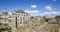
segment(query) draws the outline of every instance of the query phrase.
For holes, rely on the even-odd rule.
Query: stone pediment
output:
[[[17,13],[26,13],[22,10],[17,10],[19,11],[14,11]]]

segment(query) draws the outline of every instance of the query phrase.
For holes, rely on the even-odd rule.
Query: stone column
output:
[[[19,18],[18,22],[19,24],[18,25],[20,26],[20,15],[19,17],[18,20]]]
[[[16,15],[14,13],[12,21],[12,32],[16,32],[17,28],[16,30]]]
[[[22,17],[22,27],[23,25],[23,15]]]
[[[30,15],[29,18],[29,26],[32,26],[32,23]]]

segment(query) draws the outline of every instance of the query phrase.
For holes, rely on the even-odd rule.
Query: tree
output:
[[[56,16],[55,18],[58,23],[58,25],[60,25],[59,20],[60,20],[60,16]]]
[[[48,22],[50,19],[51,18],[45,18],[45,22]]]
[[[11,32],[12,30],[12,28],[10,27],[6,27],[4,28],[0,28],[0,32],[5,31]]]

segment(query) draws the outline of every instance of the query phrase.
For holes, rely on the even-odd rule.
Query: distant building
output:
[[[8,19],[9,15],[6,10],[5,8],[0,16],[0,23],[7,24],[9,23]]]

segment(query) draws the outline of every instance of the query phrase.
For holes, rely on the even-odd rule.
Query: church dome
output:
[[[6,9],[3,9],[2,15],[8,15],[8,11],[7,13]]]

